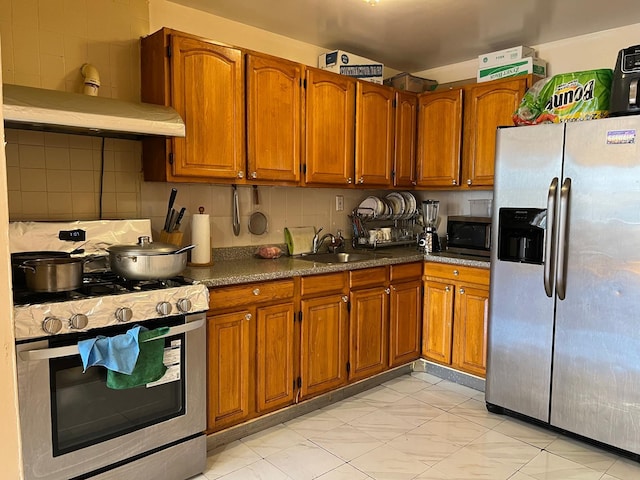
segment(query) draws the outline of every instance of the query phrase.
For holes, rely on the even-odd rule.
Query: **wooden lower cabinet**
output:
[[[420,358],[421,348],[422,308],[422,285],[421,281],[422,269],[422,262],[409,264],[391,265],[391,276],[389,310],[389,366],[393,367],[402,365]]]
[[[210,301],[211,309],[208,316],[208,341],[207,354],[208,376],[208,419],[207,432],[211,433],[245,421],[249,419],[292,403],[294,399],[294,349],[297,342],[295,328],[294,279],[217,288],[210,291]]]
[[[489,291],[489,270],[471,267],[432,263],[426,262],[424,276],[422,355],[427,359],[453,367],[462,371],[484,377],[486,372],[486,349]]]
[[[340,273],[305,277],[301,278],[301,309],[300,328],[301,332],[300,357],[300,398],[302,399],[321,394],[347,384],[348,338],[348,322],[346,273]]]
[[[388,343],[388,305],[389,289],[383,286],[351,291],[350,298],[351,305],[349,335],[350,340],[349,357],[349,381],[359,380],[384,371],[387,367]]]
[[[252,353],[250,335],[251,314],[247,309],[238,312],[209,316],[208,324],[208,430],[224,428],[247,419],[250,413],[251,377],[251,361]]]

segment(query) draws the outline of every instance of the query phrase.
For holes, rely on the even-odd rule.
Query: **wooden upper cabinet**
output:
[[[246,56],[247,68],[247,176],[248,180],[266,180],[287,183],[297,183],[300,179],[302,92],[302,82],[303,66],[297,63],[269,56],[251,53]]]
[[[440,92],[419,95],[418,122],[417,184],[426,187],[452,187],[460,184],[463,99],[463,89],[454,89]]]
[[[395,143],[393,177],[393,186],[410,188],[416,185],[416,164],[417,130],[417,121],[418,99],[416,94],[397,90],[396,95],[395,122]]]
[[[512,117],[532,80],[532,76],[526,76],[473,85],[465,88],[464,122],[465,126],[463,146],[464,169],[463,182],[470,187],[493,187],[494,173],[496,130],[498,126],[508,126],[513,125]]]
[[[353,78],[309,67],[306,71],[305,144],[305,168],[304,179],[306,184],[335,185],[345,186],[353,182],[354,172],[355,86],[357,81]]]
[[[355,176],[357,185],[387,187],[391,186],[392,163],[394,150],[394,104],[395,94],[392,88],[365,81],[359,80],[356,87],[356,138],[355,161]]]
[[[171,105],[185,121],[186,137],[144,140],[143,145],[143,157],[145,180],[158,181],[208,181],[212,179],[234,179],[244,177],[245,153],[245,103],[243,54],[241,50],[211,43],[202,39],[168,29],[164,29],[142,39],[142,101]]]

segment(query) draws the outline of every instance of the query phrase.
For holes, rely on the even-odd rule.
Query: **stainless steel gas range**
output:
[[[204,471],[206,461],[206,375],[206,311],[208,307],[208,288],[181,277],[145,282],[134,282],[120,278],[101,268],[99,258],[97,262],[88,262],[81,286],[77,290],[43,294],[25,291],[23,286],[14,286],[14,316],[17,350],[18,390],[25,480],[45,479],[56,480],[147,478],[172,480],[185,479]],[[134,325],[149,329],[168,327],[163,335],[155,339],[164,342],[164,363],[167,371],[159,380],[133,388],[115,389],[107,387],[107,368],[96,366],[84,370],[78,347],[81,340],[122,335]],[[10,224],[10,240],[12,251],[81,251],[85,254],[97,255],[107,247],[117,243],[133,244],[138,236],[151,234],[148,221],[118,221]],[[57,232],[84,231],[82,244],[58,238]]]

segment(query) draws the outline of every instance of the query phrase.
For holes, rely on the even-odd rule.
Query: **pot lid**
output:
[[[111,246],[107,249],[110,253],[114,253],[124,255],[146,255],[169,254],[176,252],[179,249],[174,245],[166,243],[156,242],[152,242],[150,237],[146,236],[142,236],[138,238],[138,243],[134,245],[117,245]]]

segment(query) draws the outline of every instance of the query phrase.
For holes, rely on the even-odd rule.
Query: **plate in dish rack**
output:
[[[392,192],[386,196],[386,201],[390,204],[391,208],[391,214],[395,216],[400,216],[404,214],[406,210],[406,203],[404,197],[400,193],[396,192]]]
[[[415,196],[409,192],[404,191],[402,192],[397,192],[404,198],[406,205],[405,211],[403,217],[403,218],[407,219],[413,217],[416,211],[417,206],[417,202]]]
[[[385,206],[381,199],[375,196],[370,196],[364,199],[360,204],[357,209],[357,213],[362,216],[366,216],[375,218],[383,215],[385,210]]]

